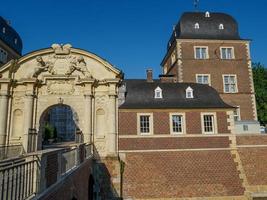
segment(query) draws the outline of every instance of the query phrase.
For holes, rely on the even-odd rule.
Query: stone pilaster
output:
[[[86,143],[91,143],[92,135],[92,103],[92,95],[90,94],[85,94],[84,97],[85,98],[84,103],[85,103],[84,108],[85,108],[84,111],[84,131],[83,129],[84,141]]]
[[[7,125],[7,118],[8,102],[8,95],[7,91],[1,91],[0,96],[0,127],[0,145],[5,145],[6,143],[7,129],[6,131]]]
[[[109,97],[109,111],[108,115],[109,123],[108,121],[109,128],[107,141],[108,145],[107,151],[108,149],[108,155],[115,156],[117,153],[117,144],[116,146],[117,140],[116,121],[116,98],[117,96],[113,94],[110,94]]]

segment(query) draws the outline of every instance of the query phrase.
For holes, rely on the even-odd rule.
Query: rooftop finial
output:
[[[200,11],[199,10],[199,6],[200,0],[194,0],[194,7],[196,12]]]

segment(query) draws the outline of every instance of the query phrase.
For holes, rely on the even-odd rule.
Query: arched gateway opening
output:
[[[42,137],[42,146],[45,147],[50,147],[48,146],[54,144],[67,143],[76,142],[80,142],[78,136],[77,138],[77,133],[79,133],[78,120],[77,114],[70,106],[63,104],[58,104],[51,106],[46,109],[41,116],[40,121],[40,127],[39,132]]]

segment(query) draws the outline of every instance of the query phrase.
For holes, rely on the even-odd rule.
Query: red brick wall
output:
[[[119,134],[122,135],[132,135],[132,134],[136,135],[137,133],[137,113],[135,112],[119,112],[119,123],[118,121],[119,127]]]
[[[119,134],[122,135],[136,135],[138,131],[137,130],[137,113],[139,112],[133,111],[134,112],[128,111],[129,112],[123,111],[125,112],[119,112]],[[161,111],[153,111],[153,118],[154,134],[170,134],[170,124],[169,113],[163,110]],[[186,133],[189,134],[200,134],[202,133],[201,124],[201,112],[199,111],[187,111],[185,112],[186,124]],[[228,129],[227,116],[226,111],[220,111],[216,112],[217,119],[218,133],[231,133]],[[143,113],[145,111],[140,109],[139,113]],[[179,112],[179,110],[175,110],[177,111],[171,111],[174,112]],[[211,110],[207,110],[205,111],[212,112],[212,110]]]
[[[87,160],[83,165],[66,179],[62,182],[54,186],[50,192],[41,198],[41,199],[46,200],[58,200],[69,199],[71,200],[74,196],[76,199],[83,200],[88,200],[88,189],[89,177],[91,173],[92,175],[92,160]]]
[[[186,117],[185,115],[186,121],[186,127],[187,125],[186,130],[187,134],[200,134],[202,133],[201,126],[201,119],[200,112],[194,111],[196,112],[186,112]]]
[[[244,194],[244,188],[242,187],[236,165],[230,152],[226,150],[224,151],[203,151],[161,152],[139,153],[126,153],[126,164],[124,174],[123,190],[124,194],[124,198],[176,198],[197,197],[220,196],[235,196]]]
[[[229,123],[227,121],[228,116],[227,116],[226,112],[216,112],[217,121],[218,133],[230,133],[230,129],[229,131],[228,128]]]
[[[154,129],[154,134],[170,134],[169,117],[169,113],[167,112],[153,112]]]
[[[229,138],[227,137],[171,137],[167,138],[120,138],[119,141],[119,150],[142,150],[163,149],[187,149],[208,148],[228,148],[229,146]]]
[[[239,148],[238,151],[248,182],[251,185],[267,185],[267,161],[266,157],[267,153],[267,148],[265,147],[261,147],[263,148]]]
[[[257,134],[259,135],[241,135],[236,137],[237,145],[267,145],[267,135],[261,135]]]

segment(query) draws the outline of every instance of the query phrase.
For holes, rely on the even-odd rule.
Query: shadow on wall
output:
[[[122,200],[119,193],[120,193],[120,182],[115,184],[110,180],[115,179],[120,179],[120,172],[116,171],[116,166],[119,162],[119,158],[118,157],[106,158],[104,159],[100,158],[99,154],[95,146],[93,146],[94,158],[94,165],[93,169],[94,179],[94,199],[98,199],[97,196],[101,198],[101,199],[118,200]],[[119,177],[115,177],[119,175]]]

